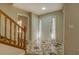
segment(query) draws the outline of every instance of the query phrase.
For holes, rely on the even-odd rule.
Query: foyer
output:
[[[79,26],[78,28],[79,22],[78,24],[79,15],[78,17],[79,13],[78,11],[79,9],[79,4],[73,4],[57,3],[1,3],[0,6],[0,55],[61,55],[68,54],[66,55],[71,54],[79,54],[79,45],[78,47],[79,43],[78,41],[79,35],[78,37],[79,33]]]

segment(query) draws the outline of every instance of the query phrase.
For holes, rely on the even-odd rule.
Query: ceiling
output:
[[[23,10],[34,13],[38,15],[41,15],[47,13],[53,12],[59,10],[61,10],[63,8],[63,4],[61,3],[15,3],[12,5]],[[45,7],[46,9],[47,10],[42,10],[42,7]]]

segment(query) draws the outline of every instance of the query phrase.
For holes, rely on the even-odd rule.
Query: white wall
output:
[[[34,45],[37,45],[37,39],[38,27],[38,16],[37,15],[32,13],[32,40],[34,41],[32,41]]]

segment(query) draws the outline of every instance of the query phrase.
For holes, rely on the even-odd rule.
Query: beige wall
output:
[[[65,41],[64,50],[65,54],[79,54],[79,4],[66,4],[64,5],[64,9],[65,23],[65,38],[64,43]]]

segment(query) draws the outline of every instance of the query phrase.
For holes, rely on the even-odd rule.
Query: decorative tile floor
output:
[[[63,43],[56,42],[51,40],[47,41],[49,40],[44,40],[46,41],[42,41],[41,44],[41,48],[40,48],[36,46],[30,49],[31,48],[27,49],[31,51],[27,52],[27,54],[32,55],[63,55],[64,53],[64,47]]]

